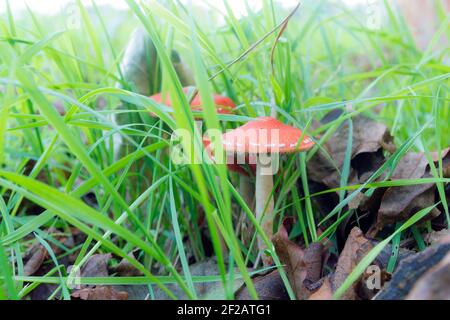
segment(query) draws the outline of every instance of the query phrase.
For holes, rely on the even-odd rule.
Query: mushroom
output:
[[[284,124],[272,117],[260,117],[224,134],[222,138],[223,147],[226,152],[240,155],[248,155],[252,162],[256,162],[256,175],[255,198],[256,204],[255,213],[257,221],[262,221],[262,229],[270,240],[273,232],[273,216],[274,202],[271,194],[273,187],[273,175],[277,168],[278,162],[271,158],[281,154],[305,151],[312,147],[314,143],[308,136],[304,135],[300,129]],[[267,248],[261,237],[258,237],[258,248],[261,251]],[[270,264],[271,259],[263,255],[262,258],[265,265]]]
[[[230,98],[216,94],[213,95],[213,100],[218,114],[232,114],[236,106]],[[149,98],[160,104],[163,104],[169,107],[172,107],[172,104],[170,96],[168,93],[163,94],[162,92],[151,96]],[[200,96],[197,91],[194,97],[190,101],[190,106],[192,111],[202,111],[202,105],[201,101]],[[194,116],[197,128],[201,136],[202,133],[202,128],[203,124],[201,116]],[[189,98],[194,92],[194,87],[183,87],[182,89],[184,94]],[[156,117],[155,113],[151,113],[151,116]]]
[[[236,106],[233,101],[229,98],[225,96],[214,94],[213,98],[216,108],[216,112],[219,114],[232,114]],[[170,107],[172,106],[171,100],[169,95],[167,94],[163,96],[161,92],[150,97],[152,99],[158,103],[163,104]],[[197,92],[190,103],[191,109],[193,111],[202,111],[202,104],[200,98],[200,96]],[[189,95],[193,91],[193,87],[184,87],[183,91],[185,95]],[[196,123],[199,130],[201,133],[202,123],[200,117],[196,117]]]
[[[213,98],[216,105],[217,113],[222,114],[232,114],[236,106],[232,100],[228,97],[214,94]],[[162,93],[158,93],[149,97],[159,103],[162,103],[168,106],[172,106],[171,105],[170,95],[165,95],[163,99]],[[202,111],[202,104],[198,92],[192,100],[190,104],[191,110],[196,111]],[[187,95],[193,91],[193,87],[184,87],[182,89],[185,95]]]

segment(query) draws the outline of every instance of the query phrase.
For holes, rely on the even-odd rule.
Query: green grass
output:
[[[39,242],[46,246],[51,240],[44,231],[55,224],[63,231],[74,225],[89,237],[76,259],[81,266],[93,253],[108,252],[124,258],[144,273],[143,277],[82,279],[83,283],[157,285],[172,298],[177,298],[166,284],[176,283],[188,298],[199,298],[194,283],[212,281],[224,283],[224,298],[233,299],[234,281],[239,278],[247,284],[250,294],[257,296],[250,277],[256,271],[248,267],[257,259],[254,248],[255,241],[244,243],[235,231],[233,216],[243,211],[256,232],[273,248],[238,191],[238,177],[222,165],[193,164],[175,165],[167,155],[170,132],[183,129],[193,134],[194,141],[182,140],[183,146],[201,148],[201,138],[171,59],[171,48],[175,49],[192,71],[204,106],[204,128],[226,130],[257,116],[269,115],[274,108],[280,120],[303,129],[311,136],[320,137],[318,145],[306,154],[288,156],[281,164],[288,179],[274,178],[281,191],[275,194],[276,225],[284,216],[297,216],[297,232],[306,244],[328,237],[334,238],[337,226],[352,212],[342,210],[362,190],[369,193],[377,188],[435,182],[446,218],[450,222],[444,187],[450,180],[443,177],[442,160],[435,167],[429,152],[450,146],[449,103],[449,51],[439,47],[441,36],[450,41],[449,27],[450,17],[440,4],[436,6],[439,28],[426,50],[418,50],[404,20],[391,1],[383,1],[386,19],[379,30],[368,30],[365,10],[327,1],[303,1],[284,29],[280,25],[291,12],[270,0],[262,0],[262,9],[256,13],[249,8],[248,16],[238,17],[233,13],[231,1],[225,1],[225,12],[209,14],[207,20],[199,9],[184,6],[176,1],[163,1],[141,6],[135,0],[126,0],[129,10],[122,12],[96,7],[85,7],[78,1],[80,28],[68,29],[65,16],[59,15],[50,19],[28,10],[20,14],[7,10],[0,18],[0,298],[21,298],[43,283],[60,284],[54,296],[70,297],[65,280],[71,277],[53,254],[48,261],[55,269],[43,276],[26,277],[23,273],[23,256],[30,244]],[[343,121],[352,124],[352,116],[364,114],[388,125],[399,148],[364,185],[348,185],[352,137],[349,137],[339,188],[319,193],[337,192],[341,203],[322,220],[311,200],[315,195],[308,190],[306,164]],[[171,96],[174,113],[132,90],[118,66],[130,35],[137,26],[143,28],[154,43],[162,73],[161,88]],[[378,177],[391,174],[407,151],[424,151],[429,160],[433,178],[375,182]],[[217,276],[201,277],[191,274],[189,262],[206,260],[206,250],[198,222],[202,214],[217,264]],[[400,226],[365,258],[336,294],[337,298],[354,281],[382,248],[393,239],[398,242],[401,233],[430,211],[424,209]],[[238,105],[238,115],[216,115],[211,95],[215,91],[233,98]],[[329,111],[348,106],[354,107],[333,121],[313,130],[308,128]],[[129,146],[127,152],[116,157],[113,134],[120,135]],[[29,215],[24,200],[30,200],[46,210],[38,216]],[[278,258],[272,250],[273,258],[290,295],[294,296]],[[126,115],[139,120],[118,124],[111,120],[111,115]],[[95,195],[98,207],[89,207],[82,199],[89,191]],[[54,104],[62,104],[66,113],[61,117]],[[318,229],[326,220],[332,223],[318,235]],[[133,110],[118,109],[122,102],[134,106]],[[141,253],[138,259],[128,256],[135,248]],[[35,161],[31,170],[24,171],[29,160]],[[162,270],[160,274],[150,272],[157,267]]]

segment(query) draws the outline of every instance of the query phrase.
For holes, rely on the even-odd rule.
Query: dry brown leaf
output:
[[[310,180],[324,184],[330,188],[334,188],[339,187],[340,181],[340,175],[338,170],[341,170],[343,165],[346,151],[349,131],[348,123],[343,123],[322,146],[328,153],[333,161],[332,162],[319,150],[308,163],[308,176]],[[361,154],[367,153],[367,154],[380,152],[381,157],[382,153],[378,150],[383,149],[392,151],[393,147],[392,138],[389,133],[387,126],[381,123],[376,122],[364,116],[358,116],[353,119],[353,140],[351,158],[352,159]],[[362,173],[376,169],[359,166],[360,161],[357,163],[353,162],[352,166],[355,166],[360,169]],[[349,177],[349,181],[356,181],[358,172],[352,167]],[[374,160],[374,163],[378,163],[377,156]],[[366,155],[365,158],[372,157],[371,155]],[[382,157],[381,162],[385,160]]]
[[[418,153],[414,152],[407,152],[400,161],[392,174],[391,178],[392,180],[401,179],[415,179],[420,178],[424,175],[427,170],[428,166],[428,160],[423,152]],[[431,152],[431,159],[435,162],[439,161],[439,152]],[[450,148],[442,149],[441,155],[443,159],[446,159],[448,154],[449,154]]]
[[[194,286],[199,299],[212,300],[222,299],[225,295],[225,290],[221,282],[195,282]],[[216,276],[220,275],[219,268],[217,264],[217,259],[214,257],[189,265],[191,276]],[[185,293],[178,284],[170,284],[166,284],[166,287],[179,299],[189,299]],[[160,287],[155,287],[154,294],[156,300],[172,300]],[[239,289],[242,285],[244,281],[240,278],[234,280],[233,286],[234,290]],[[239,272],[236,268],[234,272],[238,273]],[[148,287],[147,292],[148,294]]]
[[[381,204],[378,212],[377,223],[378,229],[381,229],[384,225],[404,220],[408,218],[413,214],[422,209],[429,207],[435,203],[434,184],[420,184],[418,185],[399,187],[393,187],[388,189],[384,194],[381,200]],[[435,208],[430,216],[435,217],[440,214],[439,210]]]
[[[377,217],[377,222],[375,227],[371,234],[372,236],[386,225],[407,219],[416,212],[432,205],[435,203],[435,184],[418,184],[418,185],[395,187],[391,187],[387,189],[382,198]],[[410,152],[403,157],[398,164],[391,177],[391,180],[404,179],[415,179],[432,177],[429,172],[428,161],[424,153],[416,153]],[[439,209],[434,208],[428,218],[436,218],[440,213]],[[442,150],[441,155],[443,159],[447,159],[449,154],[449,148]],[[439,154],[436,152],[431,152],[432,161],[437,162],[439,159]]]
[[[73,292],[71,296],[82,300],[128,300],[128,293],[123,291],[118,291],[114,290],[111,286],[97,286],[93,288],[86,288],[78,290]]]
[[[405,154],[401,160],[400,160],[391,177],[392,180],[401,179],[410,179],[421,178],[425,173],[428,163],[427,159],[424,153],[416,153],[410,152]]]
[[[27,276],[33,275],[36,271],[38,271],[47,256],[47,251],[44,246],[39,243],[32,247],[26,255],[26,257],[29,257],[24,266],[24,275]]]
[[[125,277],[141,276],[143,275],[142,271],[139,270],[134,266],[127,260],[126,259],[122,259],[118,265],[114,268],[114,271],[118,273],[120,276]],[[132,252],[130,252],[129,255],[130,257],[135,258]]]
[[[261,275],[256,275],[252,280],[254,284],[255,289],[258,295],[259,299],[266,300],[285,300],[289,299],[289,297],[283,282],[277,270]],[[252,299],[245,285],[244,284],[241,288],[236,291],[235,296],[236,300],[252,300]]]
[[[369,197],[363,193],[362,192],[358,192],[355,197],[351,199],[351,200],[348,204],[348,208],[351,209],[357,209],[361,207],[362,205],[363,204],[368,202],[371,197]]]
[[[43,276],[49,272],[54,268],[53,262],[47,263],[42,263],[49,258],[48,253],[44,246],[37,242],[24,256],[24,274],[27,275]],[[57,285],[47,283],[43,283],[34,289],[29,296],[32,300],[45,300],[50,297],[57,287]],[[58,241],[65,247],[70,248],[74,248],[74,239],[69,231],[68,235],[55,228],[50,228],[44,232],[49,236],[53,237],[53,239]],[[48,241],[48,243],[54,253],[58,258],[58,264],[67,267],[73,262],[70,255],[61,255],[64,251],[61,246],[56,245],[56,243]]]
[[[24,266],[24,275],[31,275],[37,272],[46,258],[48,257],[48,253],[44,246],[40,243],[36,243],[31,247],[25,255],[26,262]],[[47,230],[46,229],[46,233],[53,236],[53,238],[57,240],[67,247],[70,248],[74,246],[73,239],[71,236],[66,237],[61,234],[56,228],[51,228]],[[56,256],[62,252],[62,248],[58,246],[53,243],[49,243]]]
[[[333,291],[328,277],[326,277],[323,282],[322,286],[315,292],[311,294],[308,300],[333,300]]]
[[[447,178],[450,178],[450,154],[449,149],[446,149],[447,151],[445,156],[443,156],[442,164],[443,170],[443,176]]]
[[[400,160],[398,164],[391,177],[392,180],[401,179],[410,179],[421,178],[426,172],[428,168],[428,162],[426,157],[424,153],[419,153],[409,152]],[[447,159],[447,155],[449,154],[450,148],[447,148],[441,151],[441,155],[443,159]],[[431,157],[434,162],[438,162],[439,158],[438,152],[431,152]]]
[[[304,252],[299,245],[288,239],[288,233],[285,226],[285,221],[280,227],[277,233],[271,238],[277,254],[282,264],[285,264],[286,273],[290,283],[298,299],[301,300],[306,299],[310,292],[304,287],[303,283],[307,275],[307,270],[303,259],[304,257]]]
[[[108,271],[108,267],[107,262],[111,259],[112,255],[110,253],[106,254],[95,254],[91,256],[81,269],[81,277],[106,277],[109,275]]]
[[[312,243],[307,249],[303,250],[299,245],[288,239],[287,227],[292,219],[285,219],[280,227],[278,232],[272,237],[273,244],[282,264],[285,265],[285,270],[290,284],[298,300],[304,300],[308,298],[312,292],[316,291],[318,287],[322,271],[322,257],[324,249],[324,244],[320,243]],[[289,298],[284,285],[277,270],[267,274],[254,276],[253,280],[258,296],[262,299],[287,299]],[[246,300],[251,298],[245,285],[244,284],[235,294],[238,299]],[[329,241],[325,237],[324,242]]]
[[[320,280],[322,272],[322,263],[323,245],[316,242],[311,244],[305,251],[303,258],[307,273],[303,283],[306,288],[311,291],[315,291],[315,284]]]
[[[408,300],[450,300],[450,253],[446,253],[448,254],[435,266],[430,269],[417,281],[412,289],[406,298]]]
[[[109,252],[108,254],[95,254],[90,257],[85,264],[81,267],[81,271],[77,270],[77,276],[85,278],[94,277],[109,277],[108,267],[108,263],[112,256]],[[93,285],[82,285],[81,288],[91,289],[96,287]],[[68,267],[68,271],[71,272],[74,266],[72,265]],[[85,291],[88,292],[90,291]]]
[[[373,247],[371,241],[364,237],[363,232],[355,226],[351,231],[348,237],[343,250],[341,253],[337,263],[336,269],[331,278],[331,286],[334,291],[338,289],[361,260]],[[358,282],[357,280],[341,297],[342,300],[354,300],[358,299],[357,290]]]

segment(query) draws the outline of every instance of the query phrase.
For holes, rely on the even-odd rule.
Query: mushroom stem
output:
[[[254,198],[254,189],[249,176],[244,175],[240,175],[239,178],[239,192],[247,206],[252,210]]]
[[[270,240],[273,234],[273,219],[274,201],[272,196],[271,198],[271,192],[273,188],[273,176],[265,172],[261,172],[265,169],[259,162],[256,167],[256,175],[255,198],[256,203],[255,206],[255,213],[257,221],[261,221],[261,225],[264,232],[269,239]],[[257,238],[258,247],[259,251],[266,250],[267,246],[259,235]],[[271,264],[272,259],[269,257],[263,254],[262,257],[263,264],[266,266]],[[267,208],[265,211],[266,205],[267,203]]]

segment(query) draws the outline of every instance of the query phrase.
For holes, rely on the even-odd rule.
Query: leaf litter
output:
[[[385,235],[393,232],[396,223],[404,221],[420,210],[435,204],[440,200],[434,183],[403,186],[381,187],[368,194],[363,190],[342,211],[351,210],[351,214],[337,226],[335,235],[307,245],[299,235],[292,236],[292,230],[297,222],[295,213],[283,219],[272,239],[274,247],[297,299],[303,300],[332,299],[335,292],[369,251],[382,240]],[[448,293],[442,285],[448,283],[445,272],[449,265],[447,253],[450,249],[442,239],[448,238],[448,230],[430,229],[441,216],[442,206],[435,207],[426,219],[418,225],[419,234],[430,247],[421,252],[417,252],[413,235],[405,233],[403,245],[398,247],[388,244],[372,263],[380,270],[381,288],[368,288],[367,281],[373,275],[365,271],[339,299],[347,300],[397,298],[406,299],[446,297]],[[347,184],[362,184],[387,161],[396,148],[387,126],[362,115],[352,118],[352,123],[343,122],[307,163],[308,181],[313,203],[319,218],[323,218],[336,207],[342,194],[331,192],[314,195],[316,193],[339,187],[342,180],[341,174],[346,158],[348,135],[352,134],[352,143]],[[85,285],[72,289],[71,298],[85,300],[104,300],[149,299],[149,289],[147,285]],[[81,269],[80,277],[131,277],[142,276],[142,272],[134,267],[125,259],[117,261],[111,254],[97,253],[89,258]],[[400,160],[387,180],[432,178],[428,161],[424,153],[408,151]],[[253,275],[252,280],[260,298],[267,299],[289,299],[287,291],[277,269]],[[24,258],[24,275],[42,275],[49,271],[51,264],[47,250],[39,243],[29,248]],[[193,256],[190,266],[192,276],[218,276],[217,262],[213,257],[198,261]],[[203,299],[223,298],[225,290],[219,281],[195,283],[196,294]],[[57,256],[64,253],[61,247],[74,248],[85,242],[78,229],[69,228],[70,235],[53,237],[63,246],[50,245]],[[56,288],[53,284],[40,284],[31,294],[32,299],[47,299]],[[251,297],[242,280],[237,279],[233,284],[236,299],[247,300]],[[450,169],[450,149],[445,149],[441,152],[444,177],[448,177]],[[80,249],[78,249],[58,261],[70,271]],[[316,127],[337,119],[340,113],[327,114]],[[173,283],[167,286],[179,298],[186,298],[183,292]],[[161,299],[170,298],[155,286],[152,298]],[[440,159],[437,153],[433,152],[431,156],[436,167]],[[143,258],[134,250],[130,255],[139,260]],[[387,272],[387,266],[394,263],[393,274]],[[57,234],[59,230],[49,229],[46,233]],[[450,188],[445,184],[446,193],[449,198]],[[385,173],[377,181],[386,179]],[[303,193],[302,187],[298,184],[299,192]],[[391,260],[396,251],[396,260]],[[428,263],[422,263],[424,256]],[[162,270],[155,269],[157,275]],[[409,274],[407,270],[416,270]]]
[[[435,183],[402,186],[382,187],[376,189],[368,195],[363,191],[342,210],[352,210],[353,213],[338,226],[337,240],[334,244],[334,259],[325,260],[323,245],[316,243],[306,246],[300,238],[290,237],[286,219],[280,224],[278,232],[274,235],[272,241],[297,299],[332,299],[333,295],[359,263],[383,238],[385,234],[392,234],[396,223],[405,221],[415,213],[438,203],[439,199]],[[374,273],[367,270],[339,298],[344,300],[379,299],[386,297],[395,299],[442,298],[448,297],[448,278],[449,258],[444,255],[450,250],[442,239],[450,240],[447,229],[429,230],[429,226],[438,225],[435,221],[442,216],[440,207],[436,205],[418,227],[427,243],[440,243],[438,249],[431,247],[422,252],[417,252],[413,235],[405,236],[404,246],[386,245],[371,265],[379,272],[380,288],[368,287]],[[363,184],[382,166],[396,149],[393,138],[386,126],[364,116],[353,117],[352,146],[347,184]],[[322,144],[323,150],[319,149],[307,164],[310,193],[316,193],[339,187],[341,180],[341,169],[344,164],[350,125],[344,121],[327,141]],[[408,151],[401,159],[387,180],[433,178],[425,153]],[[333,192],[311,197],[321,217],[325,217],[339,202],[339,192]],[[448,178],[450,163],[450,147],[441,151],[443,175]],[[339,118],[340,113],[331,112],[324,117],[321,123],[316,123],[315,128]],[[436,168],[440,159],[437,152],[432,152],[431,157]],[[273,280],[275,288],[280,279],[265,276]],[[393,265],[393,274],[387,271],[389,263]],[[376,181],[386,180],[386,174],[380,176]],[[447,184],[445,188],[449,199],[449,189]],[[428,220],[428,233],[424,226]],[[402,288],[402,294],[397,293],[398,288]],[[423,264],[424,255],[428,262]],[[264,288],[271,285],[266,283]]]

